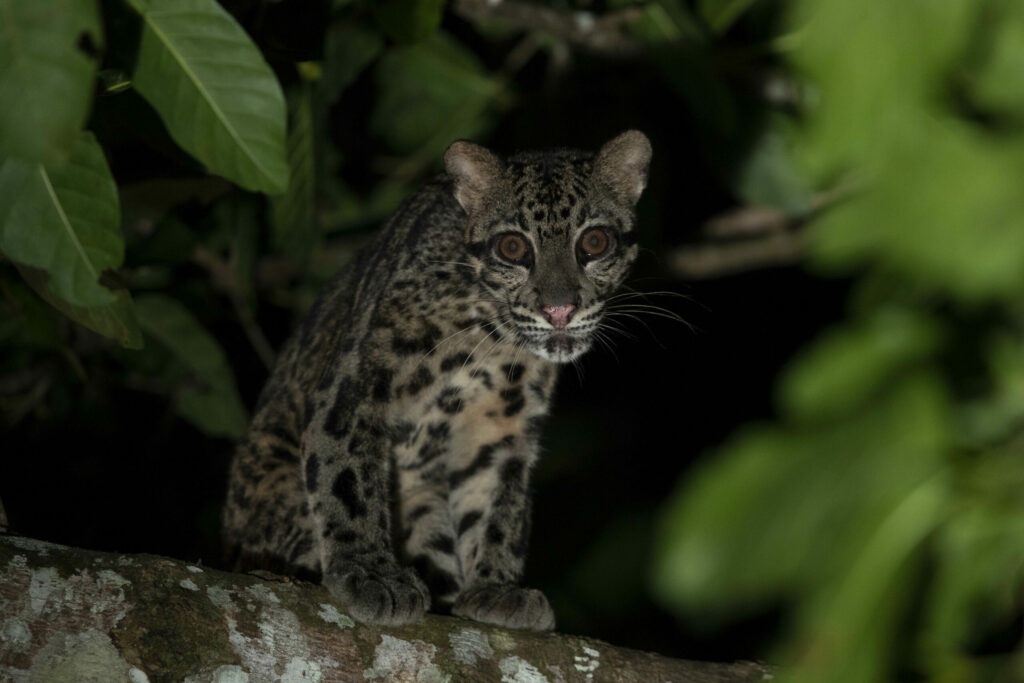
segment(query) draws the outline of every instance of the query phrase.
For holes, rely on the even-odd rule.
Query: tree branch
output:
[[[806,212],[799,215],[790,215],[776,208],[756,205],[740,206],[713,217],[704,224],[701,231],[708,241],[680,246],[668,255],[668,266],[675,275],[689,279],[709,279],[774,266],[791,265],[796,263],[804,256],[806,223],[813,216],[852,196],[863,187],[855,177],[842,178],[834,187],[814,195]]]
[[[599,15],[585,11],[570,11],[554,9],[537,4],[512,0],[457,0],[452,4],[457,15],[472,23],[493,22],[513,29],[544,33],[589,51],[623,56],[641,52],[640,45],[628,36],[625,27],[643,15],[644,7],[631,7]]]
[[[772,266],[790,265],[798,262],[803,253],[803,228],[792,224],[786,216],[777,210],[757,207],[745,207],[716,218],[705,225],[704,232],[710,236],[740,236],[744,238],[728,241],[711,241],[681,246],[668,255],[668,266],[674,274],[687,279],[710,279]]]
[[[76,549],[13,536],[0,536],[0,605],[4,606],[0,628],[0,679],[11,680],[252,681],[531,681],[687,681],[698,683],[763,680],[769,669],[754,663],[717,664],[677,660],[617,647],[585,637],[506,630],[456,618],[428,615],[419,625],[383,628],[356,624],[335,605],[326,590],[317,584],[228,573],[156,556],[111,554]]]

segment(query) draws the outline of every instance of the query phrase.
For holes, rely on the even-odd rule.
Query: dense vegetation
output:
[[[551,595],[563,628],[697,658],[762,657],[788,664],[794,680],[1015,680],[1024,677],[1021,643],[1024,576],[1024,295],[1024,3],[1014,0],[911,2],[824,0],[681,0],[535,3],[416,0],[0,0],[0,399],[4,428],[0,495],[17,530],[72,544],[216,558],[216,512],[228,456],[281,341],[324,283],[460,136],[504,151],[555,144],[593,148],[628,126],[646,130],[656,149],[651,185],[641,205],[645,259],[638,265],[632,337],[567,372],[540,470],[531,575]]]

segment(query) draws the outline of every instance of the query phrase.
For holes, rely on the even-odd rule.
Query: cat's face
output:
[[[608,297],[621,285],[637,255],[633,206],[645,182],[651,147],[641,133],[628,132],[609,143],[595,156],[567,151],[520,154],[501,164],[495,157],[483,158],[483,174],[492,173],[485,190],[473,196],[473,188],[459,198],[459,177],[456,172],[456,195],[468,212],[467,249],[487,298],[495,309],[494,332],[500,338],[520,344],[547,361],[564,363],[573,360],[590,348],[596,337]],[[491,154],[474,145],[474,154]]]

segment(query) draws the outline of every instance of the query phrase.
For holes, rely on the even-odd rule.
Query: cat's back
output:
[[[282,396],[284,384],[308,394],[337,359],[338,354],[352,353],[372,329],[383,325],[382,314],[394,317],[396,305],[399,319],[430,313],[424,307],[432,308],[443,298],[453,299],[463,296],[469,283],[465,269],[461,264],[463,241],[461,230],[464,212],[453,197],[451,180],[447,174],[439,174],[404,201],[374,236],[325,286],[300,325],[283,346],[270,380],[261,395],[257,411],[276,396]]]

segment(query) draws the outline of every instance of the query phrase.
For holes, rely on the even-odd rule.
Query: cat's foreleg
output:
[[[458,554],[463,571],[463,588],[452,608],[452,614],[480,621],[514,628],[548,630],[554,628],[554,614],[545,596],[538,590],[521,587],[521,582],[529,532],[530,503],[528,489],[530,469],[536,456],[536,440],[523,436],[508,436],[496,442],[481,444],[475,459],[463,469],[453,471],[450,476],[450,503],[456,528]]]
[[[391,444],[385,423],[369,403],[363,402],[346,411],[337,409],[343,397],[316,412],[304,436],[302,447],[303,473],[316,535],[321,549],[322,582],[335,597],[345,604],[349,614],[358,621],[376,624],[406,624],[420,619],[429,606],[429,594],[421,579],[410,569],[398,565],[393,548],[391,525]]]

